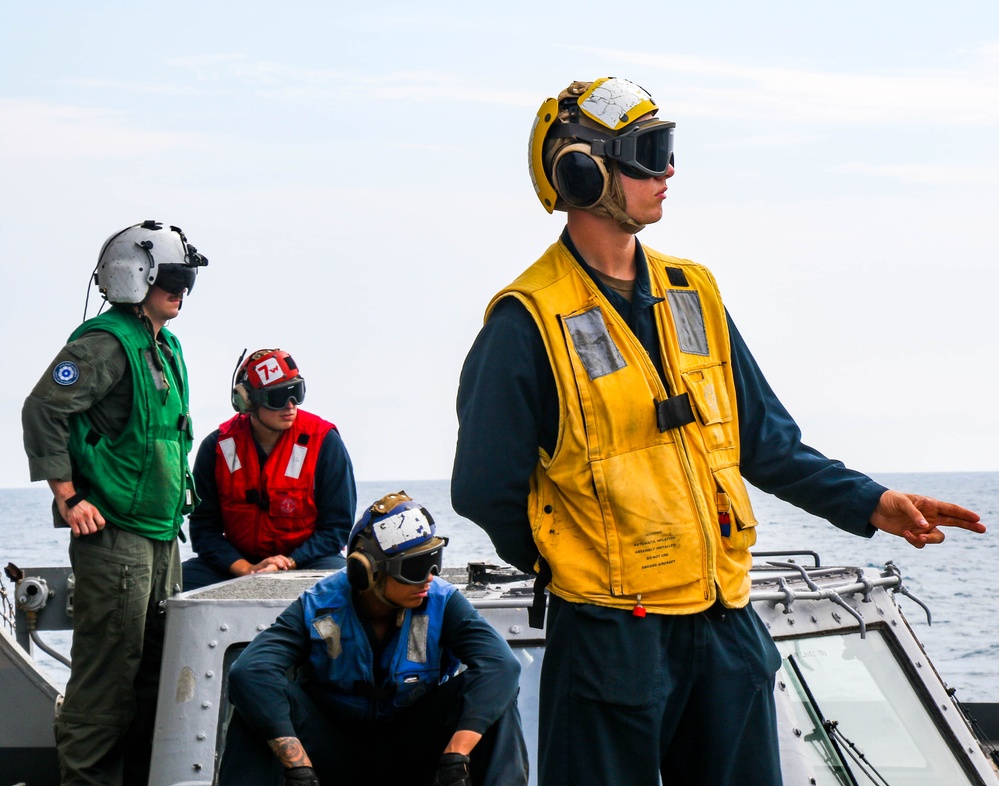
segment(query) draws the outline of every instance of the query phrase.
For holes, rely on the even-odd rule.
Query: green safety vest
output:
[[[121,434],[113,441],[95,431],[86,412],[71,416],[69,451],[89,502],[97,507],[105,518],[117,526],[155,540],[170,540],[176,537],[185,514],[193,510],[196,499],[187,457],[193,443],[193,432],[188,407],[188,380],[180,343],[167,329],[161,329],[160,335],[173,352],[173,363],[163,356],[147,327],[129,312],[115,308],[81,324],[70,337],[70,342],[91,331],[100,330],[114,335],[125,350],[133,379],[133,395],[131,415]],[[154,360],[153,353],[158,354],[159,364]]]

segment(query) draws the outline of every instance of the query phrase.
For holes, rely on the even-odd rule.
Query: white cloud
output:
[[[811,123],[845,122],[862,123],[905,123],[990,126],[999,124],[999,45],[977,48],[978,57],[961,68],[914,69],[884,74],[869,74],[769,66],[754,66],[721,58],[614,51],[601,53],[606,57],[681,75],[671,90],[670,105],[689,114]]]
[[[999,185],[999,167],[991,166],[975,167],[915,164],[907,165],[875,165],[858,162],[851,162],[840,165],[829,167],[828,171],[843,174],[859,174],[893,180],[906,183],[926,185]]]
[[[161,154],[167,151],[208,149],[212,144],[208,137],[191,133],[144,129],[131,124],[127,113],[105,109],[13,99],[0,99],[0,158],[22,162],[27,160],[126,158],[154,153]]]

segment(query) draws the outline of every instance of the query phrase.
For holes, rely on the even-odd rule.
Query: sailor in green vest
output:
[[[94,273],[95,282],[111,309],[79,325],[25,401],[22,417],[31,480],[46,480],[52,490],[55,525],[72,529],[69,552],[75,576],[74,617],[71,673],[54,727],[63,784],[146,784],[148,777],[164,624],[160,603],[180,588],[181,576],[177,538],[184,515],[192,511],[195,498],[188,462],[193,433],[188,407],[188,380],[180,343],[164,325],[179,314],[185,295],[193,289],[198,268],[208,263],[178,228],[149,220],[115,233],[103,244]]]

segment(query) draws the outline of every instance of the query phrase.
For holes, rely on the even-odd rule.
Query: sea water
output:
[[[918,550],[882,532],[871,539],[855,537],[774,498],[751,489],[759,523],[757,550],[771,551],[805,549],[819,553],[823,564],[882,568],[890,560],[899,567],[906,587],[930,607],[932,624],[928,624],[922,608],[900,595],[899,604],[945,682],[965,701],[999,701],[999,602],[993,580],[999,572],[999,473],[977,473],[931,473],[876,475],[875,479],[889,487],[955,502],[978,512],[991,528],[984,536],[957,530],[947,531],[946,543]],[[0,566],[11,562],[23,568],[68,565],[69,530],[52,528],[49,491],[42,485],[29,489],[0,489]],[[489,539],[480,528],[456,515],[450,505],[448,481],[386,481],[357,483],[360,510],[385,494],[403,489],[433,514],[440,532],[451,539],[445,557],[449,565],[461,565],[471,561],[499,561]],[[54,681],[64,685],[69,670],[44,654],[35,653],[40,663]],[[70,634],[45,633],[45,640],[68,654]],[[189,544],[180,545],[183,560],[193,555]],[[9,595],[13,594],[10,580],[4,579]]]

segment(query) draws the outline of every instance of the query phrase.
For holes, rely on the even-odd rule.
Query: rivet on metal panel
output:
[[[510,633],[516,635],[520,633],[521,629],[519,625],[514,625],[510,627]]]
[[[210,648],[214,648],[217,647],[218,642],[213,640],[209,642],[209,646]]]
[[[200,741],[201,741],[205,740],[207,736],[205,732],[201,731],[196,736],[196,738]]]
[[[208,678],[212,678],[214,676],[214,672],[210,670],[211,671],[206,672],[205,676]]]
[[[224,623],[222,623],[219,628],[223,632],[228,630],[229,628],[228,624]]]
[[[203,709],[210,709],[212,708],[212,704],[210,701],[206,701],[201,705]]]

